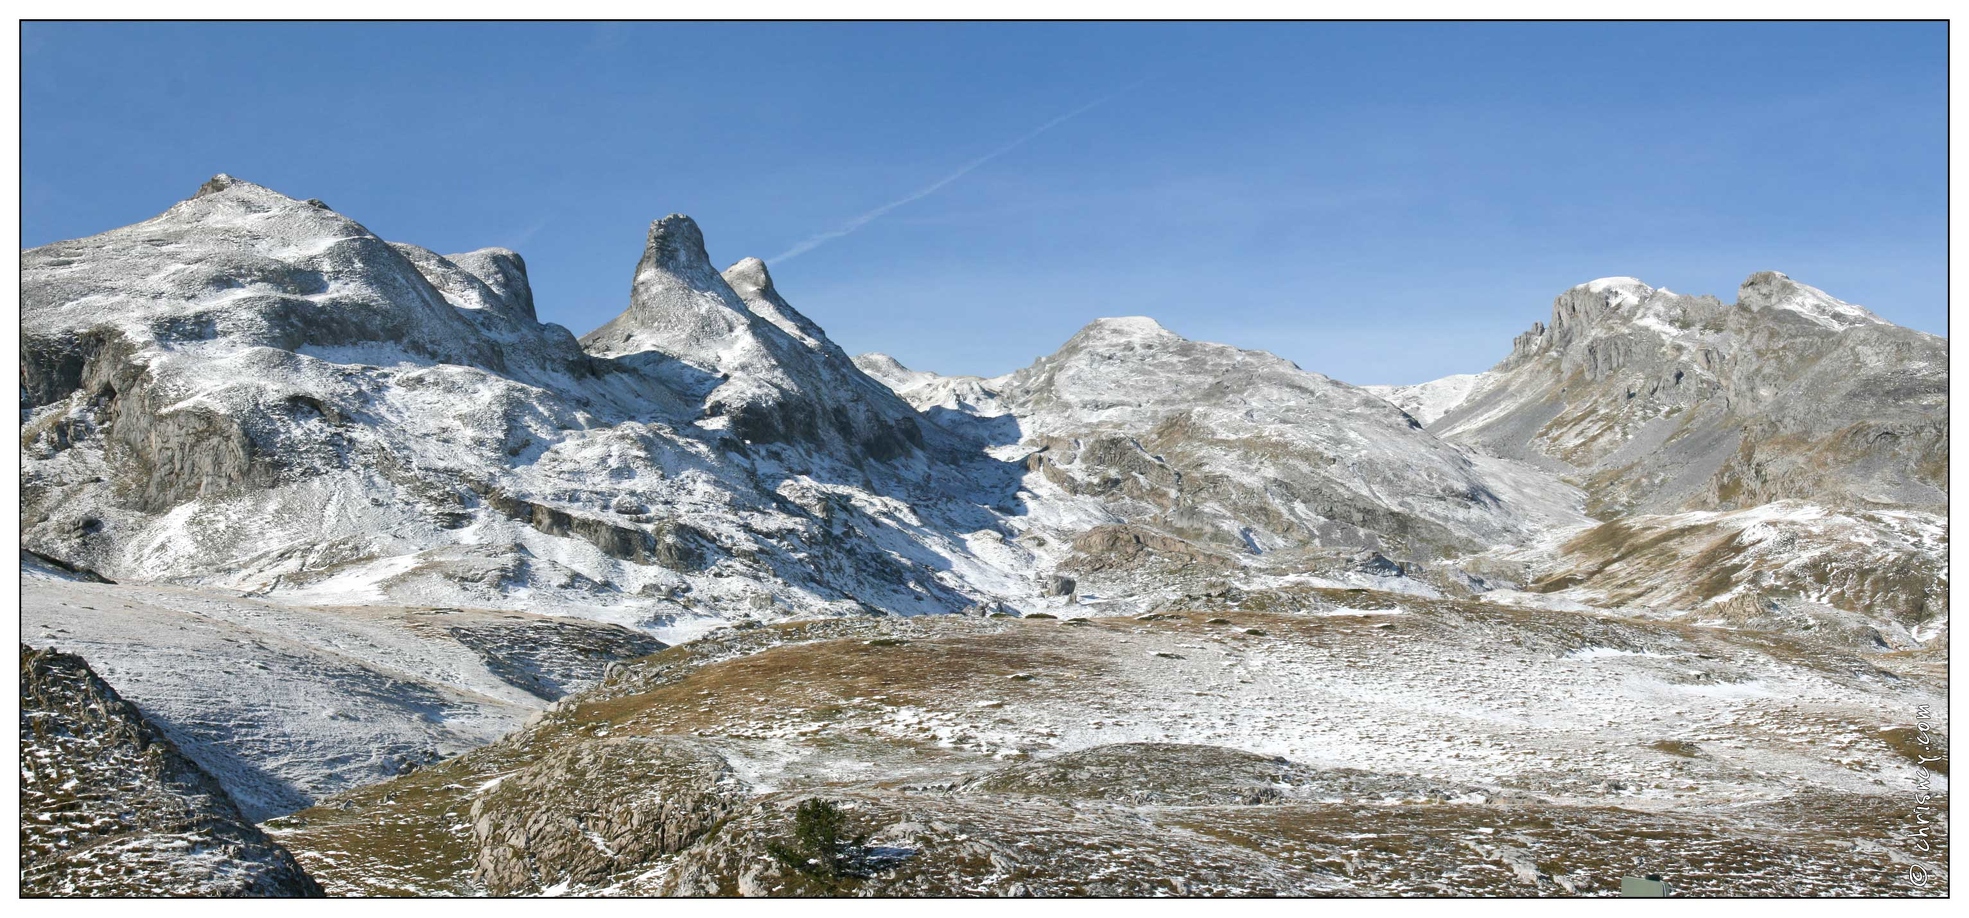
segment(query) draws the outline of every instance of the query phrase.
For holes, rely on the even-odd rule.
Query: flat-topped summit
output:
[[[637,273],[639,282],[647,270],[654,268],[672,272],[687,272],[710,269],[711,265],[701,230],[695,221],[687,215],[673,213],[652,222],[647,233],[645,248]]]
[[[1086,342],[1101,341],[1152,340],[1157,339],[1185,340],[1152,318],[1144,316],[1099,317],[1082,328],[1069,340]]]

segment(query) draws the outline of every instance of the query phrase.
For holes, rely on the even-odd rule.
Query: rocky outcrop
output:
[[[1112,524],[1093,527],[1072,541],[1073,554],[1061,566],[1067,570],[1090,573],[1158,567],[1173,570],[1222,571],[1234,569],[1238,562],[1226,552],[1201,548],[1190,542],[1131,525]]]
[[[495,896],[535,892],[560,884],[591,884],[680,851],[717,826],[743,795],[743,787],[720,756],[677,742],[627,736],[618,740],[579,744],[505,777],[471,804],[470,815],[477,853],[473,877]]]
[[[495,486],[484,486],[481,495],[486,504],[501,513],[549,535],[577,538],[596,546],[608,557],[640,564],[653,564],[677,571],[697,571],[707,566],[715,545],[705,534],[683,522],[661,521],[648,527],[619,525],[598,517],[577,514],[515,496]]]
[[[494,247],[450,256],[446,259],[470,274],[486,286],[501,311],[511,316],[517,321],[536,322],[537,318],[533,296],[524,261],[518,253],[507,249]]]
[[[76,656],[21,646],[22,861],[21,892],[31,896],[321,896],[320,888],[283,849],[242,816],[224,789]]]
[[[747,257],[727,268],[721,275],[750,311],[769,322],[810,349],[825,352],[831,359],[845,359],[846,355],[826,335],[819,326],[793,308],[776,290],[766,264],[756,257]]]
[[[669,645],[627,628],[597,623],[554,620],[529,620],[515,616],[515,620],[472,621],[446,625],[444,630],[454,640],[475,652],[491,673],[503,681],[546,702],[557,702],[573,691],[602,682],[610,672],[619,672],[624,662],[657,653]]]

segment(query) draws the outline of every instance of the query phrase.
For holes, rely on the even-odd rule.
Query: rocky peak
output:
[[[729,369],[719,366],[732,338],[747,336],[749,312],[739,296],[711,265],[700,229],[692,219],[679,213],[652,222],[633,281],[629,309],[581,340],[586,349],[601,356],[617,356],[658,350],[705,369]]]
[[[1614,277],[1598,279],[1574,286],[1560,295],[1554,302],[1551,326],[1555,332],[1575,326],[1596,324],[1642,302],[1655,293],[1654,288],[1633,277]]]
[[[1762,271],[1750,275],[1739,288],[1737,305],[1758,313],[1767,313],[1776,310],[1799,316],[1821,327],[1836,330],[1870,324],[1887,324],[1884,320],[1862,307],[1841,301],[1818,289],[1798,282],[1777,271]]]
[[[1665,346],[1677,349],[1698,346],[1701,338],[1724,329],[1729,308],[1715,298],[1687,296],[1649,285],[1634,277],[1607,277],[1576,285],[1555,298],[1550,325],[1537,323],[1514,339],[1512,353],[1498,369],[1507,369],[1544,355],[1557,355],[1571,367],[1583,359],[1598,365],[1600,352],[1647,350]]]
[[[298,200],[269,188],[221,172],[203,183],[192,196],[180,202],[158,219],[181,220],[188,216],[195,219],[238,211],[254,214],[280,213],[279,223],[290,232],[299,226],[314,229],[345,225],[367,236],[368,231],[348,218],[333,211],[318,199]],[[222,231],[236,229],[230,225],[213,228]]]
[[[746,257],[727,268],[721,276],[743,297],[764,297],[779,298],[765,262],[757,257]]]
[[[589,354],[623,358],[652,353],[676,359],[633,361],[684,391],[701,391],[705,417],[722,419],[732,433],[747,442],[823,444],[851,461],[894,458],[922,443],[913,409],[880,384],[862,374],[820,327],[799,313],[778,294],[762,260],[745,259],[723,274],[712,269],[699,228],[689,217],[674,214],[653,223],[636,273],[628,310],[580,340]]]
[[[487,286],[510,312],[529,321],[538,321],[525,263],[518,253],[508,249],[493,247],[447,256],[448,260],[475,277]]]
[[[200,186],[193,196],[194,198],[203,197],[224,191],[231,187],[236,180],[228,174],[220,173],[215,175]]]
[[[647,234],[645,248],[637,273],[637,281],[642,281],[646,273],[653,269],[675,274],[683,274],[709,271],[711,266],[701,230],[691,217],[674,213],[652,222]]]
[[[824,350],[833,346],[821,328],[791,306],[776,290],[765,262],[755,257],[748,257],[729,267],[721,276],[739,296],[750,311],[769,322],[811,349]]]
[[[1140,316],[1098,318],[1074,333],[1054,354],[1042,358],[1026,372],[1049,366],[1063,366],[1091,361],[1106,364],[1121,360],[1132,364],[1154,359],[1161,351],[1173,348],[1193,348],[1196,344],[1170,331],[1151,318]]]
[[[1444,414],[1430,429],[1443,437],[1508,457],[1555,464],[1592,483],[1598,513],[1739,508],[1749,503],[1788,498],[1926,507],[1946,502],[1936,471],[1946,429],[1938,411],[1920,399],[1945,387],[1938,357],[1944,342],[1897,326],[1777,272],[1759,272],[1743,282],[1736,304],[1649,287],[1633,278],[1607,278],[1572,287],[1555,299],[1551,323],[1518,337],[1511,355],[1490,372],[1498,380]]]

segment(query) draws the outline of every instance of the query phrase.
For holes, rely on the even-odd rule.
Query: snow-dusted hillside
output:
[[[1457,374],[1418,384],[1398,386],[1390,385],[1368,385],[1361,388],[1385,399],[1399,407],[1426,426],[1460,405],[1491,380],[1491,375],[1485,374]]]
[[[1795,501],[1782,501],[1738,511],[1626,516],[1555,540],[1556,545],[1504,552],[1534,559],[1532,589],[1590,607],[1657,610],[1681,619],[1802,635],[1853,648],[1946,653],[1949,626],[1946,516],[1913,510],[1842,511]]]
[[[20,765],[21,853],[20,893],[34,897],[320,896],[322,891],[289,854],[245,818],[220,784],[185,757],[144,715],[95,674],[81,657],[53,650],[34,650],[21,646]]]
[[[1687,894],[1907,894],[1943,860],[1900,831],[1923,804],[1906,792],[1917,779],[1945,785],[1902,741],[1908,711],[1943,704],[1939,669],[1886,660],[1896,671],[1779,636],[1359,591],[1300,589],[1139,618],[1002,621],[953,618],[823,622],[735,632],[652,657],[505,742],[281,821],[274,833],[336,892],[355,894],[1120,895],[1350,894],[1615,895],[1621,874],[1665,873]],[[818,872],[774,854],[793,843],[796,806],[813,798],[838,806],[851,870]]]
[[[661,650],[664,645],[636,631],[570,618],[478,610],[294,604],[159,584],[111,584],[90,581],[27,558],[22,565],[22,641],[34,646],[63,648],[97,660],[100,674],[141,705],[183,753],[224,782],[245,814],[254,820],[290,811],[328,794],[383,779],[496,739],[569,692],[599,682],[611,664]]]
[[[1051,487],[1084,503],[1093,498],[1117,521],[1218,552],[1261,559],[1266,553],[1320,549],[1375,550],[1407,560],[1426,561],[1479,546],[1517,542],[1545,529],[1584,522],[1570,489],[1548,480],[1526,489],[1523,478],[1482,462],[1435,437],[1383,400],[1269,354],[1183,339],[1148,318],[1101,319],[1079,332],[1059,351],[1008,377],[1000,390],[1032,452],[1027,461]],[[1106,545],[1080,545],[1081,553],[1100,554]]]

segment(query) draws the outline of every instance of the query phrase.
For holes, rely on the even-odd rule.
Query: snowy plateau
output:
[[[1607,277],[1567,289],[1491,370],[1405,387],[1355,387],[1261,352],[1184,339],[1147,317],[1100,318],[1030,366],[997,378],[939,375],[879,354],[849,355],[786,299],[758,258],[716,269],[695,221],[674,213],[652,222],[623,313],[584,337],[539,319],[521,255],[501,248],[449,255],[383,239],[329,207],[220,174],[150,221],[21,253],[23,884],[53,895],[1618,895],[1621,876],[1655,874],[1696,895],[1946,895],[1947,344],[1771,270],[1749,275],[1731,303]]]

